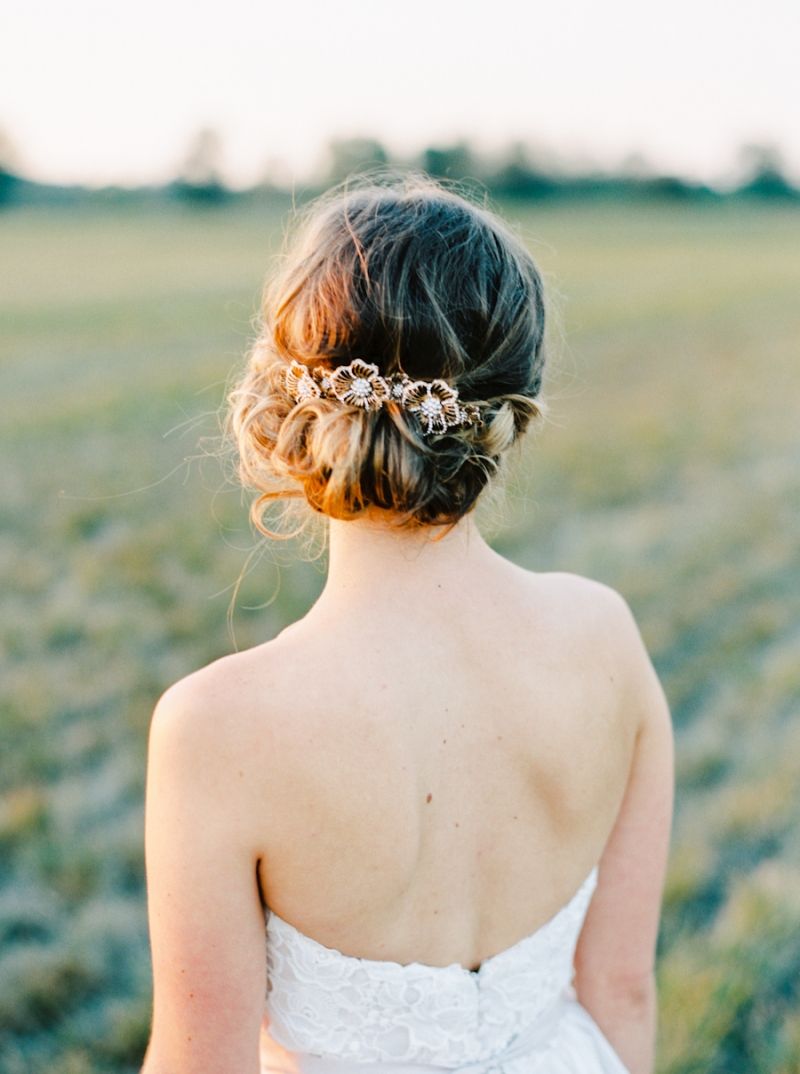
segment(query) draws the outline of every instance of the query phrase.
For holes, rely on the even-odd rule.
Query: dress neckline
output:
[[[268,907],[267,932],[273,922],[278,925],[279,930],[288,933],[314,948],[326,953],[329,958],[334,956],[341,960],[379,967],[391,967],[402,970],[417,969],[428,971],[453,972],[466,975],[471,978],[478,978],[501,960],[525,947],[547,930],[580,900],[588,890],[591,895],[596,884],[599,866],[595,864],[569,900],[547,920],[530,933],[506,948],[482,960],[477,968],[472,969],[456,961],[445,965],[435,965],[417,961],[405,963],[384,959],[371,959],[348,954],[322,943],[302,931]]]

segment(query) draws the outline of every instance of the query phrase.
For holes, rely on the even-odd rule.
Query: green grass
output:
[[[226,617],[232,589],[254,541],[247,522],[247,501],[204,453],[227,377],[247,346],[263,275],[280,240],[284,209],[247,207],[205,212],[22,211],[0,217],[4,287],[0,297],[4,467],[0,487],[0,557],[5,579],[0,637],[3,679],[0,768],[0,1052],[3,1074],[138,1072],[149,1030],[150,972],[143,883],[142,810],[146,731],[153,703],[167,684],[225,652],[259,643],[305,610],[322,585],[321,567],[295,562],[284,548],[251,563],[237,599],[232,639]],[[585,573],[619,588],[631,603],[670,700],[677,731],[678,792],[674,840],[659,947],[661,1022],[660,1074],[787,1073],[800,1069],[800,572],[800,442],[799,438],[800,212],[760,207],[606,206],[508,209],[540,262],[559,314],[551,323],[550,419],[531,439],[513,471],[506,506],[486,520],[496,547],[525,566]]]

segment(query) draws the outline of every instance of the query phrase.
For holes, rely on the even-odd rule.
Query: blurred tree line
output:
[[[130,188],[112,186],[99,189],[38,183],[26,177],[19,156],[9,137],[0,128],[0,208],[29,204],[93,202],[122,203],[177,201],[196,206],[212,206],[266,197],[313,196],[357,171],[386,165],[418,168],[435,177],[475,185],[503,198],[538,201],[558,199],[641,198],[680,201],[714,201],[741,198],[800,203],[800,188],[791,180],[781,151],[775,144],[743,144],[736,155],[735,178],[728,190],[653,169],[641,154],[632,153],[614,170],[569,168],[520,139],[496,154],[481,153],[466,138],[447,144],[429,145],[405,157],[391,154],[381,141],[373,137],[334,138],[328,142],[310,176],[299,181],[282,161],[273,157],[259,182],[244,190],[231,187],[225,180],[223,137],[216,130],[206,127],[193,134],[171,182],[157,186]]]

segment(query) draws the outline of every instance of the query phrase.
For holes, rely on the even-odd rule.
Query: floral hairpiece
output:
[[[425,380],[412,380],[406,373],[396,373],[385,376],[380,374],[378,367],[359,358],[331,370],[321,366],[310,369],[294,359],[284,372],[284,382],[287,393],[298,403],[314,397],[335,398],[344,403],[368,410],[379,410],[385,403],[393,401],[408,411],[416,413],[424,424],[424,433],[444,433],[449,427],[482,422],[479,407],[474,403],[461,404],[458,399],[458,391],[443,379]]]

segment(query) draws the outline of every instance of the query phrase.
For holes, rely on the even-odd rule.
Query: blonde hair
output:
[[[250,508],[250,520],[265,536],[284,537],[296,534],[267,528],[264,518],[271,504],[295,505],[335,519],[353,519],[373,509],[382,510],[398,527],[453,526],[472,509],[491,478],[501,472],[508,449],[547,407],[539,397],[544,367],[545,304],[541,276],[525,245],[497,215],[422,173],[370,173],[352,177],[313,201],[297,217],[297,227],[287,237],[279,268],[265,286],[258,334],[242,372],[228,393],[225,432],[236,448],[240,482],[258,493]],[[289,362],[333,368],[357,358],[376,364],[383,375],[404,371],[413,379],[443,378],[456,388],[461,402],[481,402],[482,423],[452,428],[433,438],[425,437],[415,417],[395,403],[370,411],[329,398],[310,397],[297,402],[285,390],[284,372]]]

